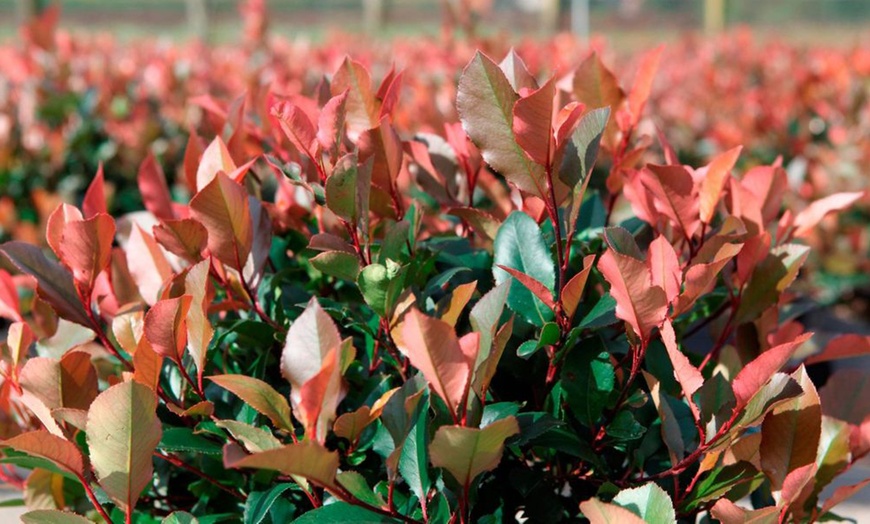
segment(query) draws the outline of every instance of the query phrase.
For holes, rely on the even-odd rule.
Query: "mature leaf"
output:
[[[224,465],[228,468],[249,468],[273,470],[288,475],[296,475],[317,483],[323,487],[332,488],[337,486],[335,478],[339,464],[339,457],[336,452],[328,450],[316,441],[306,440],[306,441],[236,458],[224,454]]]
[[[235,438],[244,444],[245,448],[252,453],[256,453],[281,447],[282,443],[267,430],[257,427],[233,420],[218,420],[214,423],[219,427],[225,429]]]
[[[37,292],[40,298],[46,301],[56,312],[60,317],[89,328],[92,324],[87,312],[79,298],[74,285],[72,275],[58,264],[48,259],[37,246],[20,242],[8,242],[0,245],[0,252],[7,263],[6,268],[22,272],[35,278],[37,282]],[[0,264],[5,261],[0,258]]]
[[[362,507],[339,501],[335,503],[329,504],[308,512],[299,518],[294,520],[292,524],[318,524],[326,522],[333,524],[398,524],[398,520],[370,511]]]
[[[247,192],[241,185],[235,182],[222,172],[218,172],[213,179],[196,194],[190,203],[191,212],[209,232],[207,246],[212,255],[222,262],[238,270],[243,268],[253,244],[253,226]]]
[[[609,354],[604,350],[597,352],[589,348],[583,348],[569,352],[562,369],[562,387],[566,394],[566,399],[574,414],[580,421],[588,427],[593,427],[601,415],[615,386],[615,372],[609,358]]]
[[[552,257],[545,243],[540,229],[533,219],[523,212],[515,211],[509,215],[500,228],[495,240],[493,274],[498,285],[512,278],[502,267],[508,267],[527,275],[541,283],[552,293],[555,283],[555,271]],[[512,284],[508,297],[508,306],[533,324],[540,326],[553,319],[553,311],[527,288],[523,285]]]
[[[153,469],[152,454],[160,440],[162,432],[160,422],[156,415],[157,397],[151,389],[137,382],[122,382],[101,393],[89,407],[86,431],[91,462],[97,474],[100,484],[112,500],[126,513],[132,512],[142,491],[151,481]]]
[[[49,509],[38,509],[22,514],[20,518],[23,524],[92,524],[92,521],[84,517],[74,513],[64,511]]]
[[[772,490],[785,490],[784,484],[787,476],[799,468],[815,462],[820,440],[822,425],[822,415],[819,397],[813,384],[807,374],[805,368],[801,367],[791,375],[803,389],[803,395],[778,405],[765,419],[761,427],[762,438],[760,450],[762,468],[770,481]]]
[[[675,511],[670,498],[666,492],[655,483],[650,482],[640,487],[622,490],[613,498],[613,503],[630,510],[649,524],[669,524],[676,521]]]
[[[732,384],[738,408],[746,406],[749,401],[793,355],[797,348],[811,337],[813,333],[805,333],[794,340],[769,349],[763,353],[757,358],[746,365],[735,377]]]
[[[590,524],[645,524],[644,520],[631,511],[625,508],[615,504],[602,502],[600,499],[594,498],[580,503],[580,509],[584,517],[590,521]]]
[[[290,406],[285,398],[268,384],[258,379],[242,375],[214,375],[207,378],[219,386],[232,392],[257,411],[270,419],[277,428],[290,432],[294,431],[290,415]]]
[[[75,444],[65,439],[42,430],[38,430],[20,434],[10,439],[0,441],[0,446],[9,447],[17,451],[49,460],[62,469],[82,479],[84,473],[84,460],[81,452]]]
[[[440,396],[455,415],[468,393],[472,369],[471,366],[476,362],[477,348],[468,349],[463,347],[451,326],[443,321],[423,314],[414,308],[405,315],[401,330],[402,342],[399,348],[410,360],[412,365],[421,371],[433,390]],[[479,334],[477,341],[479,345]]]
[[[308,260],[312,266],[323,273],[337,278],[350,281],[355,282],[359,276],[360,272],[360,261],[357,255],[348,253],[341,251],[326,251]]]
[[[460,79],[457,94],[457,108],[465,131],[480,150],[484,159],[493,169],[522,190],[539,197],[547,196],[544,168],[527,157],[517,142],[513,130],[513,107],[519,97],[504,74],[494,62],[479,51],[466,67]]]
[[[259,524],[267,518],[271,509],[277,500],[287,491],[296,487],[294,483],[280,483],[265,492],[252,492],[246,501],[243,518],[243,524]]]
[[[195,516],[190,513],[182,511],[174,511],[169,515],[162,520],[160,524],[198,524],[199,520]]]
[[[387,295],[390,282],[390,275],[387,267],[381,264],[373,263],[365,267],[359,274],[357,278],[357,283],[365,301],[380,317],[387,317]]]
[[[472,482],[479,474],[494,469],[501,461],[505,440],[520,431],[515,417],[508,417],[494,422],[482,429],[458,426],[442,426],[436,432],[429,447],[432,465],[446,469],[461,486],[470,486]]]

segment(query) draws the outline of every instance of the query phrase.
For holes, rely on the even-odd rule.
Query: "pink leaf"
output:
[[[813,333],[805,333],[793,341],[769,349],[745,366],[734,379],[732,385],[737,403],[738,409],[746,405],[749,401],[792,356],[799,346],[805,342],[811,337]]]
[[[518,100],[513,106],[513,129],[517,143],[533,161],[543,166],[550,166],[555,147],[552,122],[554,109],[555,83],[555,78],[551,78],[541,88]]]
[[[190,308],[192,299],[191,295],[183,295],[180,297],[160,300],[146,313],[144,323],[144,334],[154,351],[158,354],[179,363],[187,342],[186,317]]]
[[[212,182],[218,173],[222,172],[228,175],[236,170],[237,166],[233,160],[226,145],[220,137],[216,136],[202,154],[196,173],[196,191],[200,191]]]
[[[107,214],[108,212],[106,201],[104,176],[102,163],[100,163],[96,174],[89,186],[84,196],[82,207],[85,218],[91,218],[100,213]]]
[[[238,270],[242,269],[252,248],[253,238],[253,227],[248,194],[244,187],[235,182],[222,172],[218,172],[215,177],[190,201],[190,208],[193,215],[209,231],[208,248],[212,255],[222,262]]]
[[[686,238],[691,238],[700,226],[699,209],[699,200],[697,196],[692,176],[686,169],[680,166],[663,166],[649,165],[641,174],[642,183],[655,199],[656,209],[670,219]]]
[[[550,310],[555,310],[555,302],[552,293],[544,284],[532,277],[515,269],[499,264],[498,267],[507,272],[519,281],[547,306]]]
[[[671,244],[664,236],[660,235],[649,245],[648,259],[648,263],[652,278],[652,285],[660,287],[665,290],[668,302],[671,303],[679,294],[681,290],[682,272],[679,259],[676,252]]]
[[[829,341],[824,350],[817,354],[813,355],[806,359],[805,364],[809,365],[824,362],[854,357],[870,355],[870,337],[853,334],[847,334],[838,336]]]
[[[278,119],[281,128],[288,139],[300,153],[312,159],[312,161],[317,161],[316,155],[317,141],[316,131],[313,124],[306,114],[298,107],[288,102],[284,102],[276,105],[272,109],[272,114]]]
[[[805,237],[819,224],[824,217],[830,213],[842,210],[847,208],[859,200],[864,196],[864,192],[852,192],[850,193],[838,193],[813,202],[796,216],[794,222],[796,229],[794,233],[794,237]]]
[[[59,257],[64,264],[72,270],[74,279],[78,285],[88,292],[93,289],[93,285],[97,275],[107,267],[111,259],[112,242],[115,234],[115,221],[110,215],[100,213],[86,220],[78,221],[72,221],[66,224],[60,242],[60,250]]]
[[[137,179],[138,186],[145,208],[158,218],[164,220],[175,218],[172,205],[172,199],[163,170],[153,154],[149,152],[141,164],[138,172]]]
[[[707,167],[701,184],[700,195],[700,218],[703,223],[709,224],[721,199],[722,194],[731,171],[736,163],[743,146],[738,146],[715,157]]]
[[[452,327],[443,321],[424,315],[416,309],[411,309],[405,316],[401,327],[402,339],[400,348],[408,357],[413,365],[421,371],[432,388],[445,402],[455,417],[459,407],[466,396],[473,363],[461,346]]]
[[[661,45],[643,55],[639,69],[634,80],[634,84],[628,95],[628,107],[631,112],[633,125],[637,125],[640,120],[645,106],[650,94],[652,86],[660,61],[665,46]]]
[[[662,340],[664,344],[674,369],[674,374],[682,389],[691,411],[696,421],[700,419],[700,410],[693,398],[694,394],[703,386],[704,382],[703,376],[699,370],[695,367],[677,345],[676,335],[672,324],[670,320],[666,320],[663,325],[661,331]]]

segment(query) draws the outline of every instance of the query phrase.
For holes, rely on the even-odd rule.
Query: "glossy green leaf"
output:
[[[664,490],[654,483],[650,482],[640,487],[620,491],[613,499],[613,503],[630,510],[649,524],[671,524],[676,521],[676,514],[670,498]]]
[[[601,415],[615,386],[615,371],[610,361],[608,352],[592,347],[585,347],[581,344],[569,353],[562,368],[561,383],[566,395],[567,402],[575,416],[584,424],[589,427],[593,427]]]
[[[530,276],[544,285],[552,293],[555,282],[555,273],[553,260],[550,252],[545,243],[540,229],[533,219],[523,212],[515,211],[509,215],[499,229],[494,245],[494,259],[493,272],[496,282],[500,284],[508,280],[512,280],[507,303],[510,308],[530,322],[538,326],[542,326],[553,319],[553,312],[519,281],[497,266],[505,266]]]

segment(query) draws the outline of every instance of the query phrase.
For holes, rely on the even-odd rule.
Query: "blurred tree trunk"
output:
[[[207,42],[209,38],[209,21],[207,0],[185,0],[185,4],[189,31],[193,37],[203,42]]]
[[[704,29],[709,34],[714,34],[724,30],[726,23],[726,0],[705,0],[704,9]]]
[[[560,11],[560,0],[540,0],[541,4],[540,9],[540,31],[543,36],[551,35],[559,31]]]
[[[47,1],[43,0],[15,0],[15,15],[17,24],[20,25],[26,23],[34,17],[42,12],[47,6]]]
[[[367,33],[371,34],[375,34],[382,29],[386,25],[387,11],[387,4],[386,0],[363,0],[364,22],[364,26]]]

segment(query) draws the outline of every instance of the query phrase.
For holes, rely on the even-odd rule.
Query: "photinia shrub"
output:
[[[683,164],[663,133],[652,136],[644,116],[662,49],[642,55],[633,82],[625,84],[593,53],[571,74],[539,81],[512,50],[500,64],[477,52],[458,77],[454,99],[459,120],[410,134],[395,121],[403,100],[403,73],[391,69],[378,84],[364,65],[348,58],[311,96],[273,94],[261,121],[209,99],[210,111],[225,116],[208,145],[194,132],[186,145],[180,176],[191,198],[174,195],[158,159],[149,155],[138,170],[137,185],[145,210],[113,217],[102,170],[93,178],[80,206],[60,204],[46,221],[45,246],[13,240],[0,246],[0,316],[10,321],[2,361],[2,475],[24,491],[25,522],[432,522],[572,521],[670,523],[707,515],[726,523],[834,519],[833,507],[870,481],[822,495],[823,489],[870,450],[869,417],[843,376],[817,388],[809,372],[816,363],[870,353],[868,340],[852,335],[835,339],[819,352],[797,318],[806,310],[792,286],[810,252],[805,240],[825,216],[851,206],[863,193],[839,193],[794,210],[783,205],[790,186],[782,163],[748,163],[735,147],[693,166]]]

